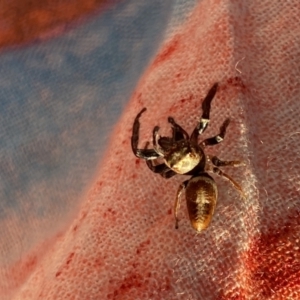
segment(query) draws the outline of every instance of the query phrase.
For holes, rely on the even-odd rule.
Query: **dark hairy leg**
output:
[[[201,118],[199,122],[195,128],[191,136],[191,140],[195,142],[196,144],[199,135],[200,135],[205,131],[207,127],[209,122],[210,116],[211,103],[217,91],[218,87],[218,83],[215,83],[210,89],[207,95],[203,101],[202,104],[202,113],[203,111]]]
[[[172,126],[173,136],[172,134],[173,141],[178,141],[184,139],[189,139],[189,136],[187,132],[179,125],[175,122],[174,118],[170,117],[168,117],[168,121]]]
[[[185,139],[189,139],[189,135],[188,134],[180,125],[175,122],[174,118],[170,117],[168,117],[168,121],[172,126],[172,137],[160,137],[158,133],[159,127],[155,126],[153,130],[153,145],[157,152],[159,152],[163,153],[164,149],[168,149],[174,142],[179,141]]]
[[[215,156],[211,156],[213,157],[210,157],[211,162],[216,166],[219,167],[224,167],[229,166],[234,167],[241,166],[245,166],[245,163],[241,161],[225,161],[221,160],[217,157]]]
[[[204,147],[208,146],[212,146],[220,143],[224,140],[226,132],[226,130],[230,122],[230,120],[228,117],[223,123],[221,127],[220,126],[220,130],[219,134],[213,137],[203,140],[200,144],[200,146]]]
[[[164,163],[156,165],[154,164],[153,160],[147,160],[146,163],[148,167],[152,172],[160,174],[162,177],[167,179],[172,177],[177,174],[177,173],[172,170],[166,165]],[[147,142],[145,146],[145,149],[147,149],[149,142]]]
[[[141,116],[146,110],[146,108],[143,108],[137,115],[134,121],[132,132],[131,143],[132,150],[136,157],[141,158],[147,160],[151,160],[155,159],[159,157],[159,154],[153,149],[138,149],[139,134],[140,124],[139,119]]]

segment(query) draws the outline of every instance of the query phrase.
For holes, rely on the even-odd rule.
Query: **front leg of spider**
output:
[[[199,122],[195,128],[191,136],[191,140],[195,141],[196,142],[198,138],[198,136],[202,134],[206,129],[209,123],[210,119],[210,115],[211,103],[215,96],[218,88],[218,83],[215,83],[210,89],[208,93],[202,103],[202,115]]]
[[[175,122],[174,118],[170,117],[168,117],[168,121],[172,126],[172,137],[161,137],[156,133],[156,129],[158,129],[157,125],[153,131],[153,144],[155,145],[158,140],[158,144],[164,149],[166,149],[171,148],[175,141],[176,142],[183,140],[188,140],[189,136],[187,132],[179,125]]]
[[[162,164],[155,165],[154,162],[154,160],[146,160],[146,163],[148,167],[152,172],[160,174],[162,177],[167,179],[172,177],[177,174],[176,173],[167,167],[164,163]],[[149,142],[147,142],[144,149],[147,149],[149,144]]]
[[[154,127],[153,132],[153,143],[154,149],[148,149],[148,141],[143,149],[138,149],[140,123],[139,120],[141,116],[146,110],[144,107],[137,115],[134,121],[133,125],[131,141],[132,150],[135,155],[139,158],[146,160],[146,163],[148,167],[152,172],[160,174],[163,177],[167,179],[172,177],[177,174],[173,171],[166,165],[164,163],[156,165],[154,162],[163,154],[157,150],[158,148],[156,138],[159,128],[158,126]]]
[[[146,110],[146,108],[143,108],[137,115],[134,121],[132,132],[131,143],[132,150],[135,156],[146,160],[151,160],[155,159],[159,157],[159,154],[153,149],[139,149],[138,146],[139,138],[139,134],[140,124],[139,119],[141,116]]]
[[[172,125],[173,137],[172,135],[173,141],[179,141],[185,139],[189,140],[189,136],[187,132],[179,125],[175,122],[174,118],[170,117],[168,117],[168,122]]]

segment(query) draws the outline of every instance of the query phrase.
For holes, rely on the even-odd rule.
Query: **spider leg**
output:
[[[146,163],[148,167],[152,172],[160,174],[163,178],[168,179],[172,177],[177,174],[177,173],[172,170],[166,165],[164,163],[157,165],[154,164],[153,160],[146,160]],[[149,142],[147,142],[145,146],[145,149],[147,149]]]
[[[131,143],[132,150],[135,156],[147,160],[151,160],[155,159],[159,157],[159,154],[153,149],[138,149],[139,134],[140,124],[139,119],[141,116],[146,110],[146,108],[143,108],[137,115],[134,121],[132,132]]]
[[[199,122],[195,128],[191,136],[191,140],[195,142],[196,144],[199,135],[201,135],[206,129],[208,125],[210,117],[209,117],[211,105],[211,103],[217,91],[218,87],[218,83],[215,83],[210,89],[207,95],[203,101],[202,104],[202,110],[203,112],[201,118]]]
[[[219,157],[214,156],[210,157],[209,155],[208,157],[211,161],[216,167],[223,167],[230,166],[234,167],[241,166],[245,166],[245,163],[241,161],[223,161],[218,158]]]
[[[177,174],[177,173],[172,170],[166,165],[163,163],[164,164],[154,165],[153,162],[154,161],[148,160],[146,161],[147,165],[152,172],[160,174],[163,178],[168,179],[172,177]]]
[[[215,137],[208,138],[202,141],[200,144],[203,148],[207,146],[212,146],[218,144],[223,141],[226,133],[226,130],[230,122],[230,120],[228,117],[223,123],[221,127],[220,126],[220,131],[218,135],[214,136]]]
[[[153,143],[154,149],[159,155],[160,156],[164,156],[164,150],[159,143],[159,141],[161,138],[159,134],[158,135],[159,127],[160,126],[155,126],[153,130]]]
[[[189,136],[187,132],[179,125],[175,122],[174,118],[170,117],[168,117],[168,121],[172,126],[173,135],[172,136],[173,141],[178,141],[184,139],[189,139]]]
[[[180,198],[182,193],[185,189],[189,180],[186,180],[180,185],[177,191],[176,198],[174,206],[174,212],[175,224],[175,228],[178,229],[178,221],[179,223],[178,217],[178,213],[180,205]]]
[[[189,139],[189,136],[187,132],[179,125],[178,125],[172,117],[168,117],[168,121],[172,126],[172,137],[159,137],[158,141],[156,142],[164,149],[169,149],[174,143],[175,142],[185,139]],[[153,136],[153,140],[155,139]]]
[[[222,171],[218,168],[216,167],[211,168],[213,169],[207,170],[214,173],[222,177],[223,177],[229,181],[233,186],[240,194],[245,200],[246,198],[246,196],[243,190],[239,184],[230,176]]]
[[[164,149],[168,149],[173,143],[173,141],[172,137],[159,137],[159,141],[158,142],[160,146]]]

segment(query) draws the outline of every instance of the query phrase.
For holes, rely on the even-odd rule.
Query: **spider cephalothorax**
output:
[[[221,142],[224,138],[230,120],[226,119],[220,128],[219,134],[213,137],[206,139],[199,143],[198,138],[206,129],[209,123],[210,105],[217,91],[218,83],[215,83],[209,91],[202,104],[202,117],[190,136],[187,132],[176,123],[172,117],[168,117],[168,121],[172,126],[172,137],[160,137],[158,133],[160,127],[156,126],[153,130],[153,149],[148,149],[148,142],[143,149],[139,149],[138,146],[140,124],[139,119],[146,110],[144,107],[134,120],[131,142],[133,152],[138,158],[145,159],[147,164],[151,171],[158,173],[165,178],[169,178],[177,174],[188,175],[192,176],[190,179],[183,182],[178,189],[175,204],[175,213],[176,228],[178,228],[178,219],[177,217],[180,195],[185,188],[187,206],[191,223],[195,230],[200,231],[206,228],[209,224],[213,215],[217,200],[218,193],[216,184],[214,180],[207,172],[211,172],[224,177],[229,180],[238,191],[244,196],[242,189],[230,176],[221,171],[218,167],[243,165],[240,161],[222,161],[215,156],[211,157],[205,154],[205,147],[215,145]],[[155,163],[162,159],[163,163],[157,164]]]
[[[185,174],[191,171],[201,163],[199,162],[205,163],[205,156],[202,150],[197,144],[193,145],[189,141],[185,140],[180,140],[182,141],[172,143],[170,148],[166,151],[160,151],[163,155],[164,162],[168,167],[174,171],[179,174]]]

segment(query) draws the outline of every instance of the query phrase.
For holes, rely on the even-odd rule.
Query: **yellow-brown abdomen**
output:
[[[217,187],[215,181],[207,174],[205,173],[198,176],[192,178],[188,183],[186,189],[186,202],[190,220],[193,228],[199,232],[207,228],[211,221],[215,208],[217,200]]]

